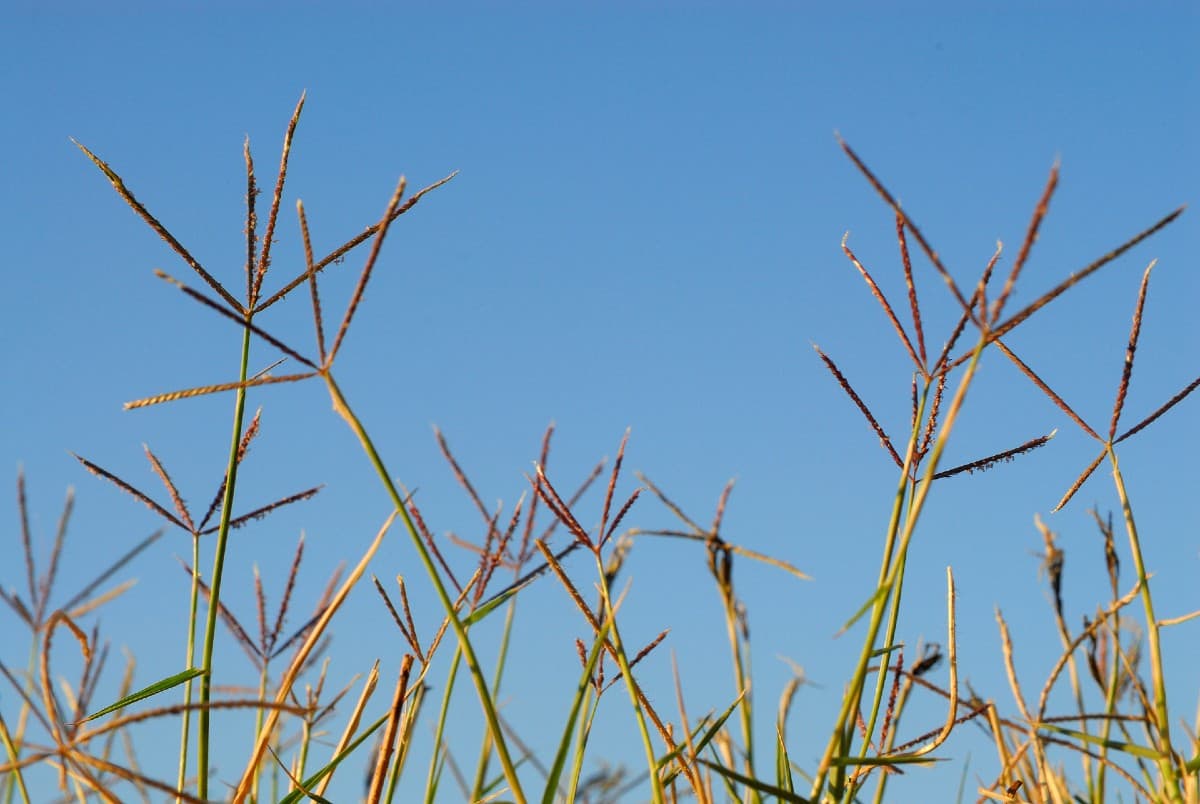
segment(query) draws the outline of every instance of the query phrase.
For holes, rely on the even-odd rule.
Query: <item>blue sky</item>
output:
[[[206,503],[224,466],[231,396],[124,413],[121,402],[162,391],[235,379],[238,332],[152,276],[157,267],[190,282],[187,269],[128,209],[68,138],[93,149],[217,277],[238,287],[244,255],[242,139],[249,135],[262,185],[269,187],[286,121],[302,90],[308,101],[297,132],[273,275],[276,284],[302,268],[293,204],[303,198],[317,251],[326,251],[379,218],[399,174],[415,188],[461,170],[393,229],[336,373],[400,480],[413,488],[435,533],[475,536],[481,524],[440,457],[430,427],[440,426],[486,502],[512,504],[525,491],[544,427],[557,423],[550,478],[570,488],[632,428],[626,467],[643,471],[704,522],[727,479],[738,478],[726,521],[726,538],[795,563],[815,579],[802,583],[742,560],[734,576],[751,618],[758,699],[765,728],[792,659],[815,681],[798,699],[792,758],[813,766],[858,640],[832,636],[870,591],[896,471],[809,346],[829,352],[893,434],[906,428],[911,365],[838,243],[844,235],[898,304],[904,301],[891,214],[836,146],[836,129],[900,198],[960,282],[972,283],[1000,239],[1009,266],[1052,162],[1062,159],[1061,184],[1014,302],[1021,305],[1182,203],[1194,204],[1200,177],[1196,7],[948,8],[929,3],[910,13],[867,4],[846,12],[786,5],[564,9],[529,2],[504,14],[490,8],[264,7],[235,15],[210,7],[51,15],[29,5],[10,14],[1,37],[6,268],[0,302],[8,351],[2,456],[27,472],[34,533],[48,544],[66,485],[79,495],[62,580],[64,592],[158,525],[151,513],[82,471],[69,450],[157,492],[140,445],[154,448],[195,507]],[[992,612],[1001,607],[1016,634],[1019,667],[1038,690],[1058,644],[1038,566],[1034,513],[1047,516],[1067,552],[1068,621],[1075,623],[1105,597],[1101,554],[1088,509],[1114,506],[1111,482],[1102,470],[1063,513],[1047,512],[1095,451],[1087,438],[996,354],[989,354],[945,460],[960,464],[1059,428],[1050,446],[1014,464],[938,485],[912,554],[903,639],[944,641],[944,567],[956,569],[962,669],[977,690],[1012,711]],[[1141,270],[1157,257],[1126,421],[1140,418],[1200,374],[1195,316],[1200,228],[1194,210],[1045,311],[1013,337],[1023,356],[1093,424],[1107,422]],[[355,560],[389,510],[385,496],[318,384],[262,390],[263,432],[241,479],[246,506],[325,482],[318,498],[236,534],[226,600],[252,621],[251,566],[261,567],[275,601],[300,530],[308,541],[299,606],[308,606],[338,561]],[[670,627],[669,641],[643,672],[664,712],[674,712],[668,649],[678,654],[692,713],[726,706],[732,686],[702,549],[644,540],[631,556],[628,638],[638,643]],[[1197,609],[1196,400],[1185,402],[1121,452],[1164,617]],[[535,748],[552,746],[575,673],[573,639],[587,630],[559,588],[535,587],[516,633],[523,666],[506,689],[506,712]],[[187,581],[171,556],[189,554],[186,536],[171,533],[130,569],[140,584],[102,619],[107,638],[138,653],[141,681],[179,670]],[[334,642],[333,678],[346,679],[380,657],[387,678],[403,652],[372,593],[357,592]],[[943,752],[949,769],[908,773],[898,791],[955,790],[961,771],[990,780],[994,756],[968,727]],[[952,323],[956,309],[925,258],[913,258],[933,349]],[[1167,633],[1180,714],[1194,709],[1195,623]],[[436,614],[408,544],[396,534],[372,566],[379,577],[409,576],[417,610]],[[626,707],[613,697],[594,744],[595,755],[637,764]],[[307,305],[300,296],[259,323],[312,353]],[[364,254],[326,275],[329,309],[345,302]],[[671,527],[670,513],[645,496],[628,519],[640,527]],[[478,733],[469,701],[458,722],[466,761]],[[11,493],[0,504],[17,559],[17,513]],[[913,710],[912,734],[940,721],[933,703]],[[230,720],[225,779],[237,770],[238,727]],[[21,562],[9,560],[0,585],[23,589]],[[245,673],[237,647],[225,642],[217,658]],[[585,523],[600,516],[595,494],[581,505]],[[253,357],[260,369],[276,358],[265,345]]]

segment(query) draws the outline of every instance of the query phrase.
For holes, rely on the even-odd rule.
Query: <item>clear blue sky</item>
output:
[[[309,98],[297,133],[273,281],[301,268],[293,201],[304,198],[318,252],[327,250],[378,218],[400,173],[416,187],[461,170],[394,228],[336,373],[401,481],[413,488],[434,531],[475,537],[480,525],[438,453],[430,425],[442,428],[485,500],[510,506],[524,491],[545,425],[558,424],[549,476],[570,488],[632,428],[626,467],[642,470],[705,522],[726,479],[738,478],[726,520],[726,538],[787,560],[814,576],[809,583],[739,560],[734,581],[750,612],[763,740],[791,658],[814,680],[797,701],[792,759],[813,767],[859,638],[832,635],[870,591],[896,471],[809,347],[814,341],[834,357],[893,434],[906,427],[911,365],[839,245],[843,232],[899,304],[903,301],[891,214],[835,145],[837,129],[899,197],[962,283],[972,283],[1000,238],[1009,266],[1052,162],[1062,158],[1061,185],[1014,303],[1022,304],[1182,203],[1194,206],[1181,220],[1032,321],[1014,340],[1024,356],[1092,423],[1106,423],[1141,269],[1158,257],[1127,417],[1138,419],[1200,374],[1197,325],[1200,163],[1200,13],[1193,4],[940,7],[828,9],[778,3],[743,9],[669,3],[572,9],[526,3],[503,15],[481,4],[443,13],[369,5],[191,9],[47,13],[30,3],[9,11],[0,38],[5,268],[0,303],[6,347],[2,456],[26,467],[35,535],[48,545],[66,486],[78,488],[61,593],[159,525],[148,511],[81,470],[69,449],[158,494],[140,445],[151,444],[195,508],[205,505],[224,466],[231,396],[124,413],[121,402],[161,391],[235,379],[238,332],[152,276],[159,267],[193,283],[186,267],[138,220],[67,138],[93,149],[217,276],[238,288],[244,256],[242,141],[248,133],[264,187],[269,187],[285,123],[302,89]],[[1027,687],[1038,690],[1056,652],[1032,515],[1047,512],[1096,449],[998,355],[990,353],[946,461],[961,463],[1060,428],[1052,445],[1017,463],[938,485],[912,556],[903,639],[944,641],[944,567],[957,572],[962,671],[978,691],[1012,712],[992,611],[1000,606],[1012,626]],[[306,612],[335,564],[356,558],[389,510],[383,493],[319,384],[262,390],[263,434],[242,475],[245,507],[322,482],[319,498],[236,534],[226,601],[252,623],[252,565],[261,567],[276,601],[296,537],[308,534],[298,605]],[[678,654],[693,715],[725,706],[733,694],[716,599],[700,549],[646,541],[633,550],[627,638],[639,643],[670,627],[669,642],[645,665],[645,681],[662,711],[674,713],[669,650]],[[1127,445],[1121,456],[1165,617],[1197,609],[1197,400],[1190,400]],[[553,743],[576,670],[572,640],[588,631],[560,589],[546,582],[531,592],[515,636],[522,657],[503,694],[506,715],[543,755]],[[174,561],[191,547],[173,532],[128,570],[140,584],[102,618],[106,638],[137,653],[142,682],[180,670],[187,580]],[[1100,545],[1087,510],[1114,506],[1111,482],[1102,470],[1052,523],[1067,553],[1068,620],[1075,625],[1105,597]],[[404,649],[370,590],[360,588],[335,634],[332,679],[343,681],[378,657],[390,678]],[[995,776],[994,756],[970,727],[940,753],[956,761],[898,780],[897,801],[954,791],[969,754],[968,785]],[[1168,633],[1178,714],[1195,710],[1196,623]],[[613,691],[593,754],[639,766],[628,708]],[[437,609],[399,532],[372,566],[383,580],[404,572],[430,628]],[[935,349],[956,311],[926,260],[914,258]],[[307,309],[300,296],[259,323],[313,352]],[[14,494],[0,500],[8,536],[0,585],[23,591]],[[246,725],[230,718],[218,778],[235,777]],[[9,612],[0,613],[4,662],[24,666],[24,636]],[[362,254],[327,276],[329,307],[348,294]],[[455,740],[468,764],[478,736],[470,701],[462,705]],[[629,524],[669,528],[671,515],[644,496]],[[145,746],[143,764],[171,777],[171,752]],[[217,657],[248,683],[241,651],[226,641]],[[934,727],[941,709],[915,707],[908,733]],[[356,796],[357,768],[343,778],[342,797]],[[594,494],[580,508],[586,523],[599,517]],[[260,369],[276,358],[265,345],[253,357]]]

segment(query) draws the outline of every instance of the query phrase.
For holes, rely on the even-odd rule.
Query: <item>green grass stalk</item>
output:
[[[642,741],[647,763],[651,785],[652,801],[656,804],[664,804],[663,791],[658,772],[658,766],[652,741],[646,723],[645,716],[639,697],[639,691],[632,672],[616,620],[616,614],[610,596],[604,565],[598,552],[595,554],[602,605],[605,618],[611,621],[611,631],[615,657],[622,672],[622,678],[628,692]]]
[[[1154,612],[1153,602],[1140,545],[1140,541],[1131,506],[1116,454],[1110,441],[1106,449],[1112,468],[1114,482],[1121,505],[1145,615],[1147,640],[1150,656],[1154,714],[1153,733],[1156,748],[1162,755],[1157,764],[1161,774],[1160,782],[1171,802],[1183,802],[1170,735],[1170,724],[1160,642],[1159,625]],[[1119,645],[1114,645],[1114,650],[1119,650]]]
[[[353,412],[330,373],[326,371],[323,375],[330,392],[335,409],[353,430],[385,488],[396,510],[401,517],[413,544],[441,602],[456,636],[488,725],[495,742],[496,751],[516,804],[525,804],[526,800],[502,731],[497,713],[485,679],[463,623],[430,554],[413,521],[406,505],[362,423]]]
[[[240,387],[235,392],[234,416],[225,485],[214,557],[201,662],[200,703],[198,723],[197,770],[197,796],[207,800],[210,755],[211,711],[212,665],[219,611],[220,593],[237,479],[239,446],[241,441],[247,389]],[[245,383],[248,374],[251,331],[249,325],[253,313],[247,313],[243,337],[238,382]],[[188,625],[194,629],[194,621]]]
[[[185,660],[184,666],[189,668],[194,666],[196,643],[195,639],[199,600],[199,534],[192,533],[192,543],[191,578],[189,599],[188,634],[186,641]],[[190,743],[191,713],[190,705],[193,698],[193,678],[184,683],[183,694],[184,709],[181,718],[181,729],[176,789],[180,795],[185,791]],[[181,798],[176,796],[176,804],[181,803]]]
[[[447,675],[445,688],[434,733],[433,745],[426,785],[426,796],[425,801],[429,804],[433,804],[439,784],[444,754],[443,749],[445,729],[449,707],[455,685],[458,670],[462,657],[461,647],[456,647]]]
[[[516,599],[512,598],[506,608],[505,621],[501,634],[501,641],[493,674],[492,685],[492,695],[494,700],[498,695],[506,663],[513,625],[515,619]],[[472,787],[472,794],[473,800],[478,800],[483,797],[490,757],[492,752],[491,736],[490,731],[484,734]]]

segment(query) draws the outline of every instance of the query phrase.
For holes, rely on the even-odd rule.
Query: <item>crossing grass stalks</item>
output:
[[[1034,207],[1023,241],[998,288],[999,246],[972,285],[959,285],[908,212],[846,142],[839,145],[884,202],[894,223],[906,300],[895,307],[845,238],[842,251],[874,296],[912,365],[911,418],[902,438],[890,436],[834,358],[815,346],[818,358],[864,418],[897,473],[876,576],[859,567],[863,603],[841,626],[863,640],[818,763],[805,768],[790,751],[789,712],[805,678],[799,667],[767,716],[754,690],[747,610],[738,592],[736,568],[747,560],[777,569],[781,582],[808,580],[802,569],[734,541],[722,528],[733,485],[721,491],[710,524],[700,524],[643,474],[641,490],[618,499],[628,432],[609,468],[602,462],[569,494],[549,469],[554,427],[547,428],[528,493],[508,511],[487,507],[440,431],[438,445],[483,526],[481,540],[437,540],[410,493],[397,483],[334,369],[392,226],[453,174],[410,195],[402,177],[378,221],[318,259],[303,203],[296,203],[305,262],[268,295],[266,288],[293,140],[305,101],[301,98],[288,123],[265,224],[259,226],[257,178],[248,139],[245,146],[246,202],[245,288],[241,297],[205,268],[98,155],[78,145],[126,203],[208,287],[197,289],[161,271],[158,275],[242,332],[232,380],[151,395],[126,404],[131,410],[214,394],[233,394],[227,465],[203,514],[190,509],[163,462],[147,446],[145,455],[166,499],[80,456],[81,466],[191,537],[188,621],[178,630],[184,671],[134,690],[134,659],[128,658],[116,702],[94,700],[109,654],[97,628],[82,623],[132,586],[130,580],[107,586],[160,537],[162,530],[145,538],[65,599],[55,587],[73,505],[69,494],[43,570],[36,554],[22,474],[16,480],[25,589],[0,587],[0,598],[30,634],[24,668],[0,661],[7,690],[0,716],[0,797],[6,802],[45,800],[26,780],[31,768],[53,769],[62,798],[109,801],[165,796],[173,801],[327,801],[329,784],[350,764],[368,768],[366,799],[396,801],[401,778],[416,779],[428,802],[440,795],[476,801],[611,801],[634,793],[652,800],[833,802],[884,801],[897,770],[931,763],[965,722],[983,725],[996,747],[991,782],[977,787],[978,800],[1048,802],[1115,800],[1200,802],[1200,747],[1196,732],[1170,720],[1161,632],[1200,614],[1165,619],[1159,616],[1117,448],[1191,395],[1200,377],[1130,427],[1121,428],[1153,263],[1143,273],[1107,432],[1092,425],[1016,351],[1007,336],[1062,295],[1174,221],[1182,207],[1164,216],[1014,312],[1013,294],[1045,223],[1060,176],[1055,164]],[[1109,464],[1120,511],[1118,523],[1096,510],[1111,594],[1078,629],[1068,625],[1062,593],[1065,559],[1054,532],[1038,519],[1061,654],[1036,695],[1015,669],[1019,646],[996,611],[1010,689],[985,697],[959,688],[954,574],[947,569],[945,645],[905,646],[899,628],[909,556],[923,513],[946,477],[984,471],[1047,446],[1054,431],[953,467],[943,460],[983,359],[1007,359],[1097,446],[1098,453],[1065,488],[1061,509],[1103,462]],[[249,506],[239,496],[239,475],[260,426],[262,409],[246,420],[248,396],[277,383],[323,382],[392,507],[367,548],[313,595],[300,583],[305,542],[298,542],[272,614],[263,578],[254,570],[254,627],[222,600],[231,533],[319,493],[320,486]],[[695,668],[675,666],[675,714],[657,708],[671,691],[644,688],[637,666],[666,645],[666,631],[644,644],[632,644],[623,626],[623,563],[644,539],[670,539],[679,550],[704,549],[730,653],[732,688],[723,708],[699,716],[683,695],[683,681]],[[505,676],[525,670],[509,649],[522,593],[534,583],[556,584],[578,612],[589,636],[577,642],[578,678],[553,756],[536,757],[496,706]],[[361,680],[333,681],[325,654],[343,600],[368,574],[407,651],[393,673],[375,663]],[[584,776],[585,757],[605,754],[590,738],[602,702],[630,708],[645,767]],[[389,571],[372,560],[384,537],[402,528],[441,606],[438,628],[423,629],[409,602],[409,578],[379,579]],[[254,712],[252,749],[227,797],[211,789],[212,746],[218,718],[231,709]],[[931,351],[909,243],[934,267],[958,320]],[[133,724],[170,718],[181,723],[176,768],[141,768],[130,734]],[[315,334],[311,350],[283,341],[257,323],[264,309],[295,298],[305,285]],[[352,298],[331,330],[319,286],[327,266],[365,250]],[[221,692],[228,669],[213,658],[219,625],[233,636],[258,676],[248,695]],[[476,700],[486,727],[471,758],[466,735],[448,733],[451,702],[464,696]],[[55,688],[50,646],[65,630],[81,651],[81,677]],[[682,524],[676,528],[628,527],[643,489]],[[304,369],[289,374],[249,373],[254,343],[263,343]],[[945,702],[942,721],[909,726],[905,714],[917,695]],[[473,573],[462,578],[444,552],[451,545],[476,557]],[[484,627],[499,631],[499,651],[487,664],[475,636]],[[590,554],[594,575],[569,572],[562,560],[574,552]],[[303,596],[315,601],[299,628],[284,632],[284,623]],[[428,767],[410,766],[411,746],[433,734]],[[1074,711],[1050,712],[1051,692],[1066,683]],[[584,496],[607,476],[598,513],[584,507]],[[763,717],[776,727],[773,746],[754,739]],[[929,671],[945,661],[949,685],[933,684]],[[1133,584],[1122,593],[1121,560],[1133,565]],[[434,668],[444,671],[438,699],[430,696]],[[321,731],[339,734],[331,748],[315,739]],[[389,696],[379,685],[394,677]]]

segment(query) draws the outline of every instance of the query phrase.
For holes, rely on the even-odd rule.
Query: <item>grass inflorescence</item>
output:
[[[0,718],[2,802],[44,800],[26,779],[32,769],[52,769],[60,796],[102,802],[154,797],[180,801],[326,801],[331,781],[363,767],[367,801],[397,801],[402,778],[430,802],[440,794],[475,801],[612,801],[633,793],[653,801],[828,802],[883,801],[897,773],[936,761],[962,724],[973,723],[989,734],[997,752],[990,776],[976,785],[979,800],[1048,802],[1113,800],[1200,801],[1200,748],[1195,731],[1171,720],[1161,632],[1195,616],[1160,619],[1117,449],[1200,387],[1200,377],[1131,426],[1122,425],[1154,262],[1144,271],[1107,428],[1092,426],[1014,347],[1008,335],[1059,297],[1179,217],[1182,208],[1167,214],[1013,312],[1014,293],[1045,223],[1060,178],[1053,165],[1015,257],[999,283],[1000,245],[971,285],[957,281],[907,211],[849,144],[839,145],[884,202],[894,226],[906,299],[895,306],[845,236],[841,249],[882,310],[911,364],[910,418],[902,433],[888,433],[842,367],[814,344],[819,359],[864,419],[897,473],[887,522],[881,534],[878,574],[858,568],[863,603],[840,626],[862,640],[816,762],[803,764],[788,716],[807,679],[799,665],[765,718],[751,667],[750,617],[736,581],[743,561],[759,562],[794,580],[808,580],[803,570],[740,542],[723,527],[734,484],[724,487],[705,525],[643,474],[635,491],[620,496],[628,431],[614,456],[570,490],[549,468],[554,427],[547,428],[525,493],[512,508],[488,507],[440,430],[436,443],[482,524],[481,537],[437,539],[409,490],[398,483],[334,371],[392,226],[454,173],[412,194],[401,177],[378,220],[320,258],[314,249],[304,204],[296,202],[304,265],[266,292],[293,141],[304,104],[302,97],[288,123],[266,219],[260,221],[258,178],[246,140],[245,286],[236,293],[203,265],[132,193],[116,170],[80,143],[79,147],[129,206],[203,282],[199,290],[160,270],[157,275],[241,332],[230,379],[133,399],[128,410],[231,392],[231,424],[226,466],[204,511],[190,509],[164,462],[146,445],[149,468],[164,490],[156,493],[78,455],[82,467],[190,537],[192,553],[186,562],[188,621],[179,629],[182,671],[134,689],[134,659],[128,658],[116,701],[95,700],[109,653],[97,627],[83,624],[133,583],[106,584],[161,536],[156,531],[119,556],[74,594],[60,597],[55,586],[73,504],[69,495],[44,568],[36,554],[22,474],[16,482],[25,589],[0,588],[0,598],[30,634],[24,668],[0,662],[7,690]],[[1110,465],[1120,517],[1093,515],[1102,536],[1109,595],[1078,628],[1068,624],[1062,581],[1067,565],[1053,529],[1035,519],[1061,652],[1036,693],[1016,672],[1017,643],[999,610],[996,615],[1012,706],[960,684],[955,579],[947,567],[945,642],[905,645],[901,622],[908,562],[923,513],[946,478],[987,471],[1046,447],[1055,433],[1028,434],[1006,448],[951,467],[943,459],[984,359],[1007,359],[1095,444],[1098,453],[1066,487],[1057,508],[1064,507],[1103,462]],[[320,493],[318,484],[273,500],[244,503],[238,478],[260,428],[262,408],[247,419],[248,395],[298,382],[320,382],[376,475],[389,509],[364,551],[334,570],[318,593],[309,591],[301,537],[280,585],[253,571],[253,613],[235,612],[222,597],[232,533]],[[662,661],[668,630],[637,644],[626,627],[624,565],[643,539],[671,540],[678,550],[702,550],[719,604],[732,684],[727,699],[710,711],[685,700],[683,680],[692,669],[674,664],[674,689],[648,689],[638,671],[644,661]],[[555,584],[579,618],[578,675],[553,753],[540,757],[522,741],[522,724],[504,719],[498,704],[505,678],[525,670],[510,643],[523,594],[534,583]],[[364,667],[362,678],[332,680],[328,642],[348,593],[369,577],[406,650],[396,668]],[[640,748],[642,767],[585,774],[585,758],[606,754],[591,738],[602,702],[631,711],[629,741]],[[413,579],[380,566],[375,553],[394,530],[402,530],[440,607],[435,626],[409,602]],[[214,785],[213,746],[228,710],[253,712],[250,746],[236,778]],[[305,285],[315,334],[308,350],[274,335],[258,321],[263,310],[297,295]],[[142,768],[130,727],[167,718],[179,719],[179,752],[175,768]],[[924,255],[943,285],[956,321],[933,349],[912,254]],[[332,328],[320,292],[323,270],[362,247],[365,254],[350,300]],[[215,659],[214,645],[222,628],[240,645],[258,681],[252,689],[222,687],[231,659]],[[451,730],[450,705],[464,696],[477,702],[485,729],[473,748]],[[56,683],[50,648],[56,635],[72,637],[82,659],[77,681]],[[284,374],[249,371],[252,346],[262,343],[302,369]],[[943,703],[946,714],[934,722],[909,725],[905,716],[918,695]],[[632,527],[649,497],[680,522],[676,527]],[[1051,712],[1051,692],[1065,683],[1073,711]],[[413,745],[432,740],[425,768],[411,763]],[[500,638],[494,656],[480,652],[479,629]],[[570,554],[590,555],[590,570],[570,570],[563,560]],[[448,546],[473,558],[469,576],[447,554]],[[306,596],[312,608],[290,629],[284,623]],[[1120,568],[1126,560],[1133,568],[1132,586],[1123,590]],[[934,684],[932,669],[945,664],[949,683]],[[584,501],[594,488],[602,495],[598,511]],[[1063,756],[1077,757],[1079,770],[1067,770]]]

